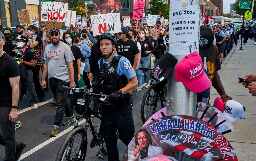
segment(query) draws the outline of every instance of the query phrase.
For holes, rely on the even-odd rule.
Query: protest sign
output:
[[[199,0],[171,0],[170,17],[170,44],[169,53],[171,53],[175,55],[184,55],[184,53],[192,52],[194,51],[198,51],[199,47],[199,29],[200,9]]]
[[[75,26],[77,17],[76,16],[76,11],[69,10],[66,12],[65,25],[66,27],[70,27],[71,25]]]
[[[133,2],[133,6],[132,19],[137,20],[138,20],[142,19],[145,13],[144,11],[145,5],[145,0],[134,0]]]
[[[91,18],[91,23],[94,36],[99,35],[103,33],[116,33],[121,32],[121,26],[120,13],[109,13],[107,14],[92,15]]]
[[[127,27],[131,26],[130,20],[130,16],[122,16],[122,21],[123,27]]]
[[[171,116],[166,116],[154,121],[147,125],[143,127],[135,134],[135,136],[128,146],[128,160],[136,160],[134,154],[135,148],[139,148],[140,151],[138,156],[142,159],[150,159],[160,155],[167,156],[171,161],[178,157],[175,154],[179,153],[184,154],[183,157],[198,160],[222,160],[237,161],[237,157],[234,150],[231,145],[225,137],[217,132],[215,128],[211,125],[203,121],[193,117],[189,116],[177,115]],[[138,141],[138,136],[142,136],[146,136],[148,144]]]
[[[66,13],[68,10],[68,5],[67,3],[59,2],[42,2],[41,13],[41,21],[46,22],[48,21],[65,22],[66,14]]]
[[[150,26],[154,26],[155,25],[157,21],[160,17],[159,15],[148,15],[146,21],[147,21],[147,25]]]

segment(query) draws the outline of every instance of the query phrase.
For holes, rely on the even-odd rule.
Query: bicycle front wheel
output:
[[[87,133],[84,127],[77,127],[68,135],[64,143],[59,151],[57,156],[56,161],[84,161],[86,156],[87,146]]]
[[[158,102],[160,101],[157,95],[157,92],[152,88],[149,89],[144,93],[141,106],[141,119],[143,123],[152,115],[159,109],[160,109],[160,104],[158,108]]]

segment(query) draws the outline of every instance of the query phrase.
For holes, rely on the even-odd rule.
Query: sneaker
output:
[[[60,133],[60,129],[59,126],[55,125],[54,126],[51,132],[50,137],[55,137]]]
[[[20,144],[16,144],[16,154],[15,158],[17,161],[20,157],[22,153],[22,152],[26,146],[26,144],[22,143],[18,143]]]
[[[16,130],[22,127],[22,125],[21,120],[20,122],[19,120],[15,122],[15,130]]]
[[[36,103],[34,104],[33,104],[32,108],[34,109],[38,109],[39,105]]]

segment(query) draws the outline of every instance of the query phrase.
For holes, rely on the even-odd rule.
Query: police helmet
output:
[[[112,34],[108,33],[105,33],[101,35],[98,37],[98,42],[99,44],[101,40],[106,39],[111,41],[114,46],[116,46],[116,40],[114,36]]]

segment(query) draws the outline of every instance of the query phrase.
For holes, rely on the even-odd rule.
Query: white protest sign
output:
[[[185,55],[185,53],[187,53],[191,51],[198,51],[199,47],[199,34],[200,28],[199,23],[200,15],[199,0],[171,0],[170,17],[170,23],[169,34],[170,39],[169,41],[170,45],[169,52],[174,55]]]
[[[146,18],[147,25],[150,26],[154,26],[156,24],[157,20],[160,16],[158,15],[148,15]]]
[[[82,24],[82,19],[81,15],[77,15],[76,18],[76,24],[77,26],[81,26]]]
[[[72,11],[71,17],[71,21],[70,24],[74,26],[76,25],[76,11]]]
[[[65,25],[66,27],[70,27],[71,17],[72,12],[73,11],[69,10],[66,12]]]
[[[116,33],[121,32],[121,26],[120,13],[109,13],[107,14],[92,15],[91,18],[91,23],[94,36],[99,35],[103,33]]]
[[[41,11],[41,21],[45,22],[50,21],[61,22],[65,22],[66,14],[66,13],[68,10],[68,5],[67,3],[59,2],[42,2]]]
[[[130,16],[122,16],[122,19],[123,27],[127,27],[131,26],[130,20]]]

